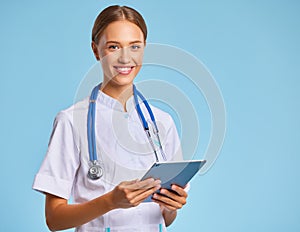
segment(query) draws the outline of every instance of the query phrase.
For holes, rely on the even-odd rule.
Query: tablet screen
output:
[[[177,186],[185,187],[186,185],[205,163],[207,161],[203,160],[189,160],[187,161],[178,161],[162,162],[154,163],[152,166],[146,173],[142,178],[142,180],[149,178],[160,179],[162,188],[171,189],[171,185],[174,184],[179,185]],[[151,201],[151,197],[150,197],[145,200],[147,201]]]

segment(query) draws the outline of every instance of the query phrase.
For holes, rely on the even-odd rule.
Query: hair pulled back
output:
[[[106,8],[98,15],[94,23],[94,25],[92,31],[92,41],[96,43],[97,44],[103,32],[109,24],[113,22],[118,21],[126,20],[138,26],[141,30],[143,34],[144,38],[145,42],[146,41],[147,35],[147,27],[145,22],[141,14],[134,9],[127,6],[125,6],[114,5]]]

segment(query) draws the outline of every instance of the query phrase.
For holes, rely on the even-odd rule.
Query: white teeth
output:
[[[116,67],[117,71],[122,72],[127,72],[131,70],[131,68],[129,67],[117,67],[117,69]]]

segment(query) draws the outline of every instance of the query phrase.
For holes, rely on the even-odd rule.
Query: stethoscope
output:
[[[103,168],[102,168],[98,159],[96,148],[95,127],[96,102],[96,101],[101,84],[98,84],[92,91],[90,96],[87,120],[87,130],[88,146],[90,166],[88,173],[88,177],[93,180],[96,180],[102,177],[103,173]],[[153,132],[155,135],[158,142],[158,146],[162,157],[166,162],[166,157],[162,147],[161,141],[159,136],[159,132],[155,118],[150,106],[144,96],[136,89],[135,85],[133,85],[133,93],[135,105],[136,110],[142,123],[143,127],[148,139],[148,141],[152,148],[155,156],[156,162],[160,162],[158,156],[154,143],[152,139],[147,120],[145,118],[138,101],[138,97],[140,97],[146,108],[148,112],[152,122],[153,128]]]

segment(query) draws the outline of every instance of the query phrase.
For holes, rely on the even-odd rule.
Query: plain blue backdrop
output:
[[[46,151],[53,120],[57,112],[71,105],[80,82],[88,70],[95,62],[90,46],[90,35],[93,22],[99,11],[110,4],[127,4],[138,9],[146,19],[149,30],[149,42],[162,43],[178,47],[194,55],[205,64],[213,75],[223,95],[227,114],[227,130],[224,144],[219,157],[213,167],[204,176],[198,176],[193,180],[188,203],[180,212],[170,231],[205,231],[209,232],[226,231],[274,231],[300,231],[300,184],[299,122],[300,76],[300,2],[295,0],[279,1],[222,1],[210,0],[162,1],[158,0],[146,1],[102,1],[90,0],[85,2],[76,0],[52,1],[18,1],[12,0],[0,2],[1,19],[0,54],[1,67],[0,71],[1,83],[0,88],[1,116],[0,138],[1,150],[1,216],[0,231],[18,232],[23,231],[48,231],[44,218],[44,196],[31,190],[32,182]]]

